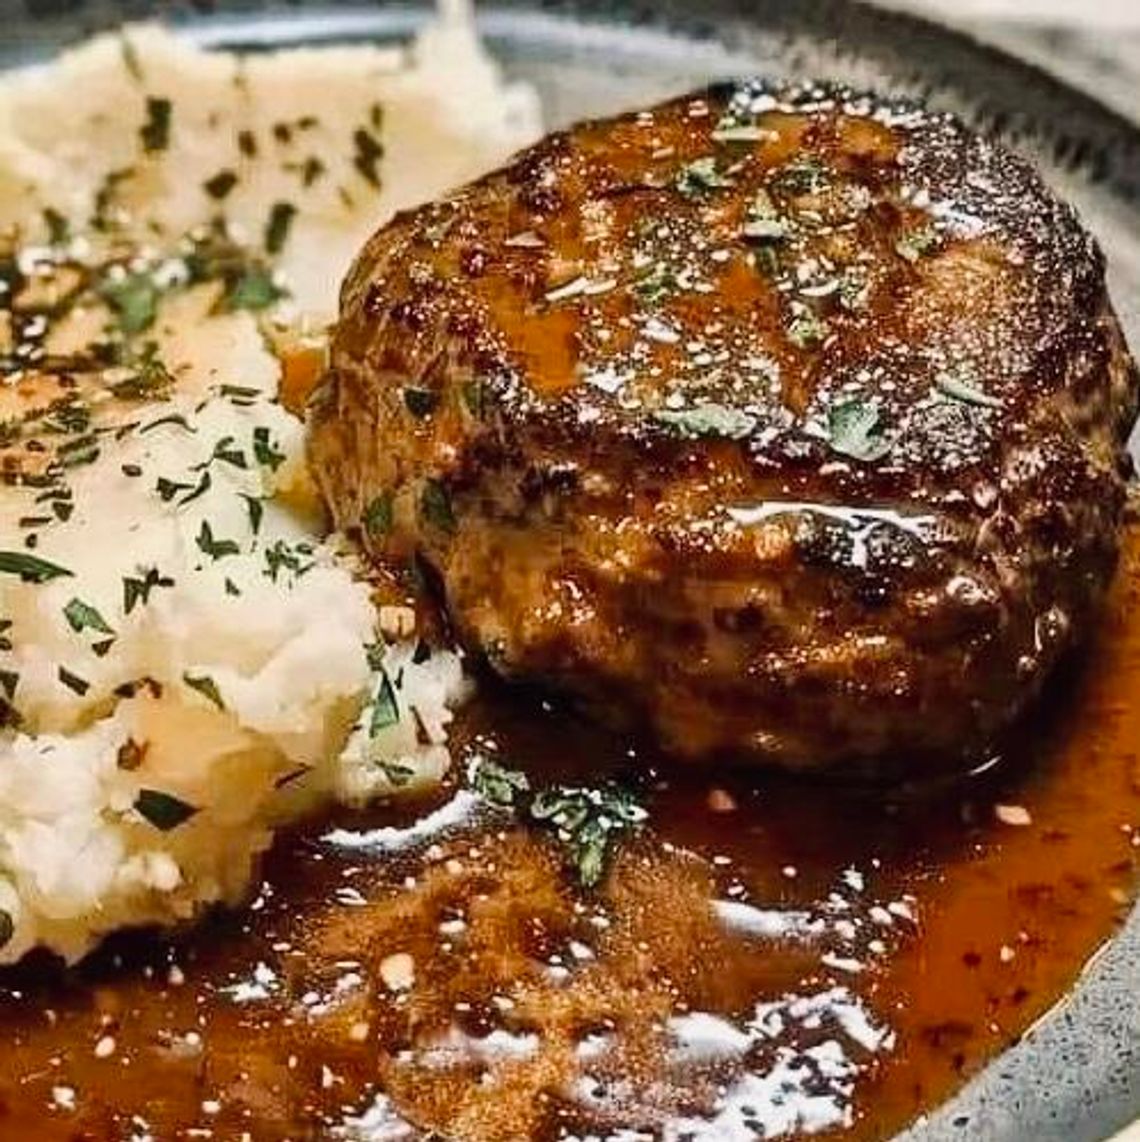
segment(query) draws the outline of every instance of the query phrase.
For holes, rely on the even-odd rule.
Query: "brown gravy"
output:
[[[43,961],[0,976],[0,1138],[419,1138],[506,1139],[604,1136],[622,1127],[655,1136],[728,1138],[833,1128],[856,1138],[884,1137],[939,1101],[1055,1004],[1128,909],[1140,844],[1140,529],[1134,525],[1101,634],[1087,661],[1060,680],[1018,749],[981,775],[932,787],[879,791],[745,774],[676,774],[553,711],[519,711],[520,702],[490,693],[466,710],[455,737],[468,756],[495,740],[503,758],[536,774],[620,771],[640,777],[650,825],[623,849],[603,890],[573,891],[553,847],[504,816],[467,818],[468,795],[450,789],[432,805],[314,823],[269,854],[263,888],[249,913],[223,916],[176,944],[138,936],[117,940],[80,968],[66,973]]]

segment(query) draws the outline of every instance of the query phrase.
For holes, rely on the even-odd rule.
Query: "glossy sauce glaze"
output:
[[[1062,677],[1019,748],[982,774],[933,786],[883,789],[717,772],[665,776],[650,754],[513,695],[486,693],[469,707],[457,735],[466,756],[491,753],[545,781],[619,773],[638,789],[650,816],[597,891],[575,890],[555,848],[463,789],[449,789],[433,805],[318,823],[276,847],[249,913],[224,916],[180,943],[122,938],[74,973],[40,962],[3,976],[0,1136],[16,1138],[419,1138],[507,1139],[606,1136],[623,1126],[670,1138],[747,1138],[846,1128],[852,1138],[883,1137],[937,1102],[1050,1008],[1127,911],[1140,844],[1140,710],[1132,699],[1140,679],[1140,531],[1134,525],[1104,625],[1089,656]]]

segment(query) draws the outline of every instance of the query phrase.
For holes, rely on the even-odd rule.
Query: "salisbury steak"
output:
[[[549,137],[497,173],[397,219],[370,239],[345,282],[329,377],[313,403],[311,458],[338,525],[357,531],[377,560],[416,564],[443,593],[458,635],[506,676],[552,684],[611,718],[645,717],[672,751],[690,758],[722,753],[798,767],[884,759],[917,763],[973,758],[1026,704],[1063,651],[1085,630],[1113,569],[1128,463],[1124,445],[1137,408],[1137,378],[1106,295],[1102,258],[1093,240],[1025,163],[943,114],[842,89],[726,86]]]

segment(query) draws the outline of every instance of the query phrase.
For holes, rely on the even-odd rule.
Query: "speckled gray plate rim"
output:
[[[841,0],[655,0],[651,4],[576,0],[530,3],[519,0],[482,7],[479,25],[511,74],[532,81],[540,91],[548,124],[554,127],[588,115],[609,114],[728,75],[831,76],[861,86],[918,94],[934,105],[952,110],[1034,159],[1052,186],[1076,204],[1109,255],[1110,289],[1133,346],[1140,346],[1140,128],[1033,66],[926,21]],[[977,1140],[988,1142],[1099,1142],[1140,1116],[1140,911],[1137,907],[1119,934],[1093,959],[1066,1000],[941,1107],[906,1131],[898,1142]],[[422,6],[231,3],[146,3],[139,0],[0,0],[0,68],[39,59],[86,33],[127,19],[162,16],[205,45],[250,48],[406,36],[426,15]]]

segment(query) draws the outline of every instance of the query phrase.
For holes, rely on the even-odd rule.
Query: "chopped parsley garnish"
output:
[[[882,458],[890,451],[893,442],[882,433],[880,409],[873,401],[860,398],[850,398],[833,405],[828,414],[828,439],[832,450],[861,461],[872,462]]]
[[[179,492],[190,489],[194,486],[188,483],[171,480],[165,477],[159,477],[156,483],[156,490],[161,499],[165,502],[168,502],[176,496]]]
[[[482,757],[473,769],[471,776],[471,785],[474,791],[487,802],[502,808],[513,808],[519,797],[529,792],[530,784],[526,775],[520,771],[506,768],[498,763]]]
[[[158,355],[158,345],[153,341],[147,341],[133,359],[124,363],[135,369],[134,374],[111,386],[110,390],[117,398],[135,400],[152,399],[174,384],[174,380]]]
[[[238,183],[237,173],[230,169],[223,169],[204,182],[203,188],[209,196],[219,201],[225,199]]]
[[[197,429],[191,426],[185,417],[180,414],[170,414],[150,422],[140,427],[138,431],[143,434],[165,425],[175,425],[190,433],[196,433]]]
[[[66,217],[58,211],[50,207],[46,207],[42,213],[48,232],[50,245],[58,247],[65,245],[70,241],[71,234],[70,225]]]
[[[114,630],[106,621],[96,608],[78,598],[72,598],[64,608],[63,614],[73,631],[80,633],[85,630],[93,630],[106,634],[115,634]]]
[[[192,490],[179,501],[179,506],[184,506],[192,502],[206,493],[211,488],[212,480],[209,470],[206,469],[201,472],[198,483]]]
[[[850,312],[856,312],[865,308],[869,299],[870,289],[870,284],[866,277],[848,268],[842,275],[839,282],[839,300],[842,308]]]
[[[57,675],[60,682],[79,696],[84,696],[90,688],[90,683],[66,669],[61,665],[58,669]]]
[[[553,829],[556,837],[565,849],[582,885],[591,888],[601,881],[614,841],[646,819],[646,812],[627,791],[610,786],[599,789],[559,787],[540,791],[531,802],[529,812],[533,819]]]
[[[448,493],[442,483],[437,480],[428,478],[424,483],[420,500],[420,511],[425,521],[443,531],[454,532],[456,525],[456,521]]]
[[[147,118],[140,130],[140,136],[145,152],[152,153],[165,150],[169,145],[172,110],[172,105],[169,99],[149,96],[146,102]]]
[[[285,246],[297,209],[291,202],[276,202],[271,209],[270,215],[265,228],[264,243],[266,251],[272,255],[280,253]]]
[[[286,291],[275,285],[271,272],[266,268],[257,264],[250,264],[238,276],[228,283],[222,299],[222,308],[231,311],[245,310],[255,312],[265,309],[287,295]]]
[[[245,501],[249,518],[251,533],[256,536],[259,531],[264,515],[264,502],[259,498],[241,492],[241,498]]]
[[[741,230],[742,236],[750,241],[761,242],[772,242],[781,241],[788,237],[790,230],[789,222],[779,214],[767,192],[760,189],[749,206]]]
[[[296,576],[301,576],[314,566],[313,562],[304,563],[301,555],[308,556],[312,555],[312,548],[302,543],[291,549],[286,541],[278,540],[264,552],[266,563],[266,575],[275,583],[282,569],[290,571]]]
[[[73,572],[52,562],[24,552],[0,551],[0,574],[8,574],[17,575],[26,582],[41,583],[62,577],[71,577]]]
[[[916,263],[922,255],[928,252],[937,246],[941,240],[939,232],[932,226],[926,226],[904,232],[895,243],[895,252],[907,262]]]
[[[199,812],[199,809],[173,795],[161,791],[144,788],[139,791],[133,808],[153,826],[163,832],[168,832],[183,824]]]
[[[153,324],[157,313],[160,291],[151,274],[143,272],[130,272],[120,277],[108,278],[102,285],[99,292],[114,313],[120,329],[125,336],[130,337],[145,331]]]
[[[502,809],[514,809],[521,817],[551,831],[566,853],[580,883],[586,887],[594,887],[602,881],[606,864],[616,841],[646,820],[647,813],[629,792],[613,785],[596,788],[557,786],[533,793],[527,775],[485,758],[480,758],[469,771],[469,782],[472,789],[488,803]]]
[[[820,161],[812,157],[800,157],[777,169],[770,178],[770,183],[778,192],[793,196],[815,194],[826,188],[830,181],[830,174]]]
[[[261,394],[261,390],[252,387],[223,384],[219,389],[219,395],[229,400],[233,404],[239,407],[248,407],[255,403]]]
[[[991,408],[1002,408],[1002,400],[987,393],[977,385],[966,379],[960,373],[939,373],[935,380],[935,387],[943,394],[964,403]]]
[[[683,435],[691,437],[722,437],[730,439],[741,439],[748,436],[756,426],[755,417],[738,408],[710,402],[687,409],[659,409],[653,415],[655,420],[675,429]]]
[[[667,262],[658,261],[639,278],[634,281],[629,288],[642,301],[650,305],[657,305],[676,290],[678,284],[676,276],[672,268]]]
[[[391,530],[393,519],[393,494],[390,490],[376,497],[369,503],[364,512],[362,520],[366,534],[371,538],[386,534]]]
[[[399,722],[399,709],[394,687],[387,673],[382,670],[380,682],[373,703],[369,723],[369,738],[375,738],[380,731]]]
[[[236,541],[229,539],[216,539],[208,521],[203,520],[198,534],[196,538],[196,544],[201,551],[215,560],[240,553],[240,547]]]
[[[301,173],[302,185],[306,188],[311,187],[326,171],[325,165],[317,156],[311,156],[305,160],[300,169]]]
[[[268,427],[258,426],[253,429],[253,450],[256,461],[263,466],[268,467],[272,471],[276,471],[286,459],[285,453],[271,440]]]
[[[799,348],[804,349],[812,348],[826,339],[828,332],[827,324],[811,310],[806,310],[793,317],[787,328],[788,339]]]
[[[701,197],[714,190],[734,186],[734,180],[718,171],[716,157],[706,156],[684,164],[677,173],[674,184],[679,193],[689,198]]]
[[[225,710],[225,706],[216,684],[209,675],[194,676],[188,673],[183,673],[183,680],[185,684],[205,697],[220,710]]]
[[[228,577],[224,581],[225,593],[230,596],[240,596],[241,592],[235,583]]]
[[[378,166],[384,154],[384,147],[380,142],[368,129],[361,127],[356,130],[353,135],[354,154],[353,163],[356,169],[368,183],[379,189],[380,181]]]
[[[161,574],[157,567],[139,568],[142,578],[123,576],[124,601],[123,606],[124,614],[129,615],[137,605],[148,603],[151,592],[156,588],[170,588],[174,586],[174,580]]]
[[[423,418],[431,414],[438,405],[438,395],[432,390],[411,386],[403,388],[403,395],[405,404],[410,413],[417,418]]]
[[[206,469],[216,461],[219,461],[240,469],[247,469],[248,465],[245,454],[241,449],[234,447],[234,437],[227,435],[217,441],[211,454],[205,461],[193,466],[193,470],[198,471]]]

